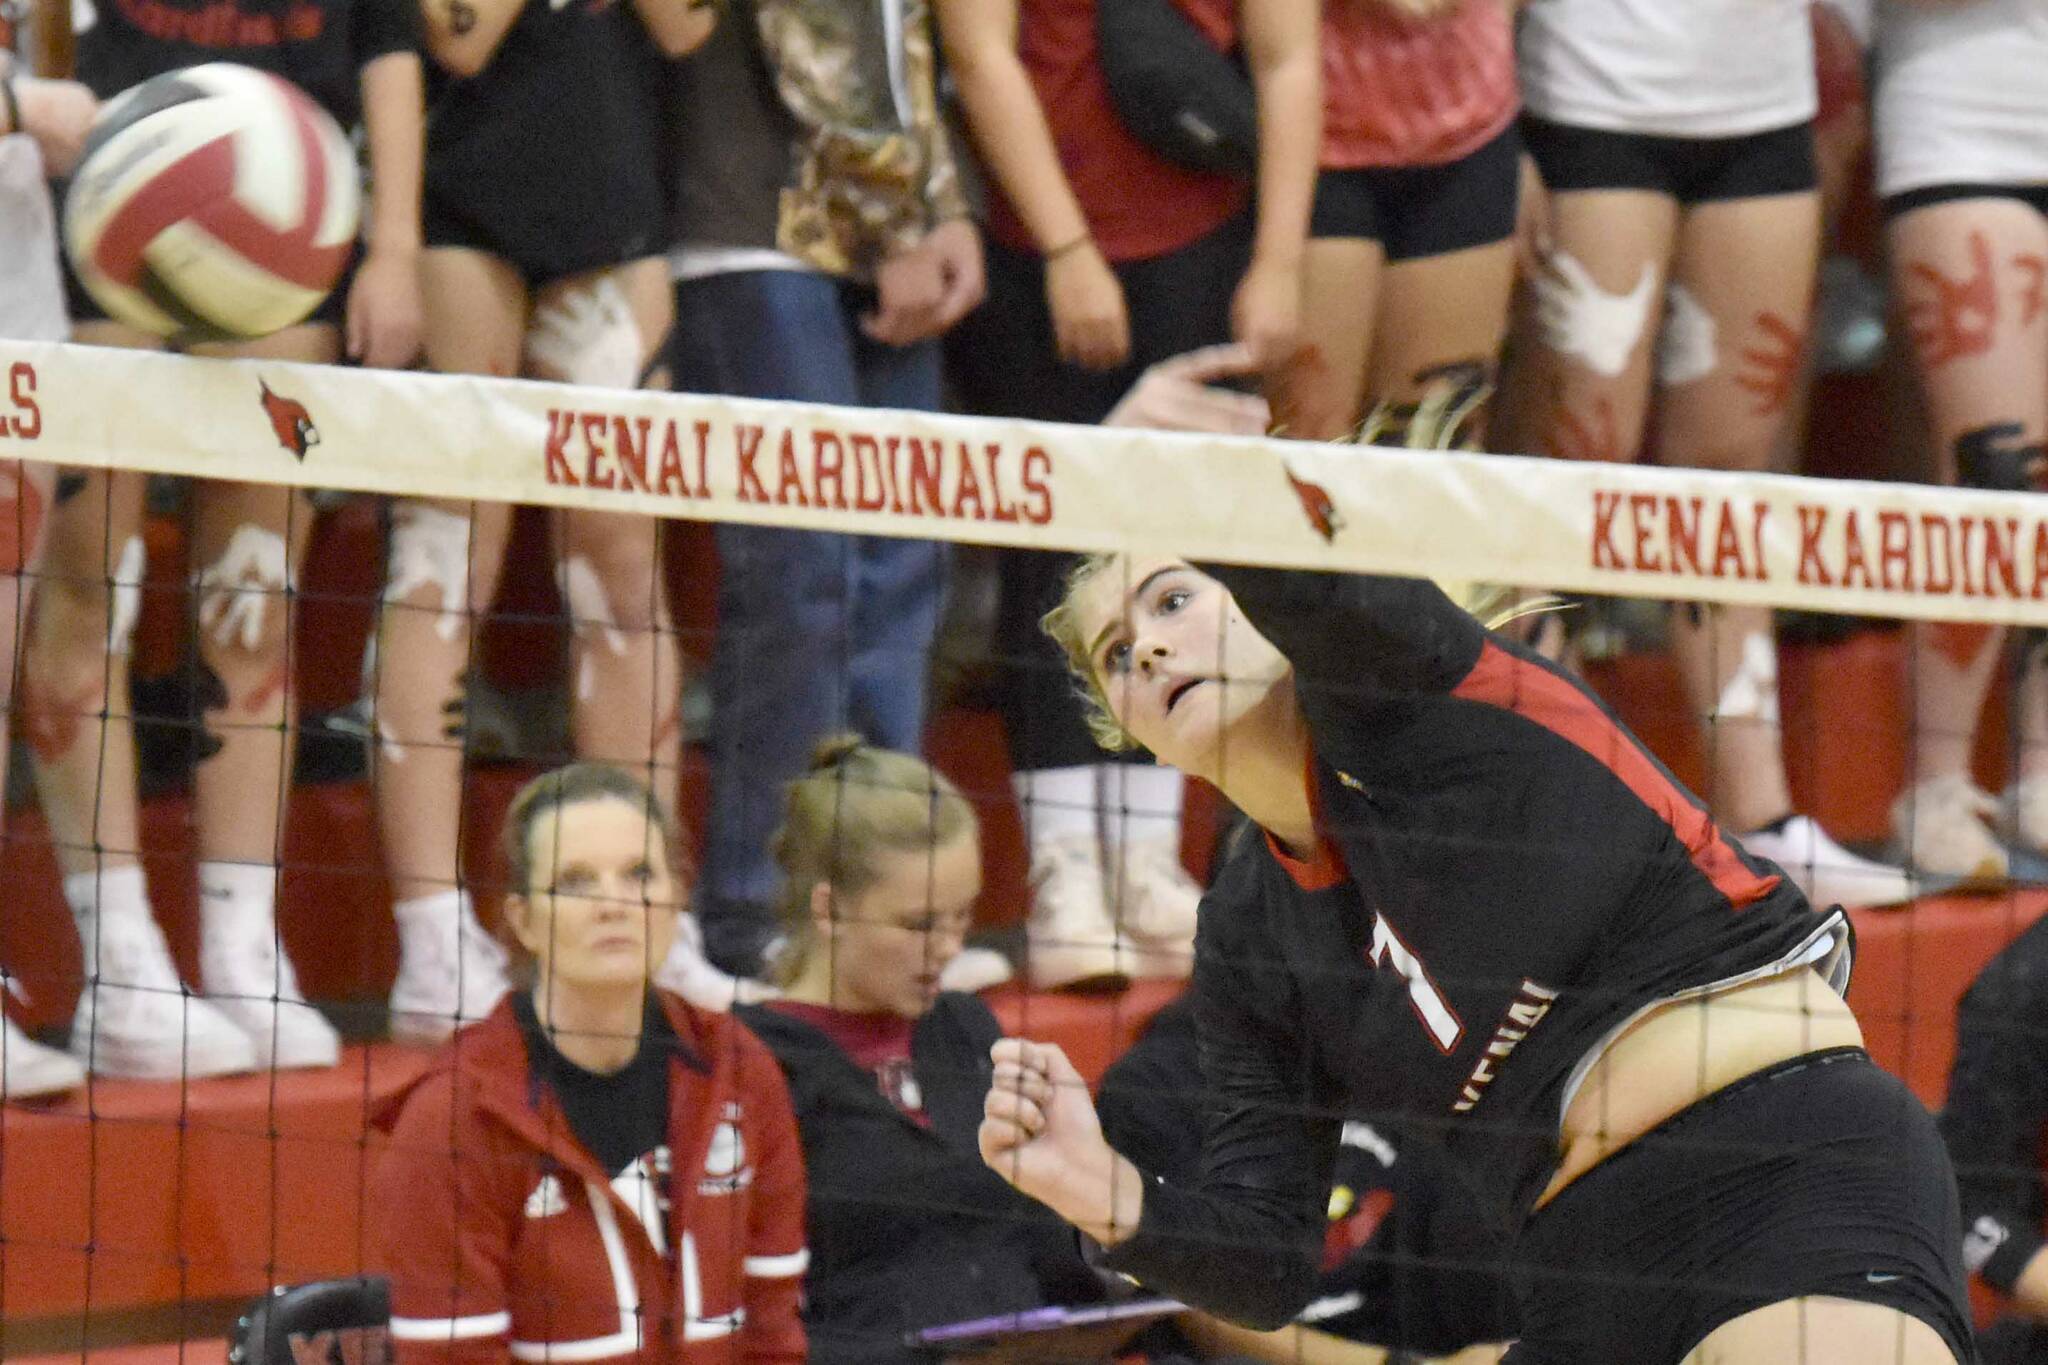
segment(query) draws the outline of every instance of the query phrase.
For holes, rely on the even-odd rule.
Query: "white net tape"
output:
[[[53,344],[0,342],[0,457],[393,494],[599,508],[679,517],[1002,545],[1169,553],[1204,559],[1512,583],[1562,590],[1997,624],[2048,624],[2048,499],[2003,492],[1200,436],[252,361],[218,361]]]

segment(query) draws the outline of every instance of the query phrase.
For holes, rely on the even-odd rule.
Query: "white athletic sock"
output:
[[[394,903],[393,914],[402,939],[414,933],[444,934],[452,939],[464,917],[472,914],[470,893],[464,888],[452,888]]]
[[[1094,765],[1014,773],[1013,788],[1020,804],[1028,841],[1034,850],[1049,842],[1084,836],[1092,838],[1099,837],[1099,801],[1097,776]]]
[[[128,864],[69,874],[62,879],[63,894],[72,911],[80,941],[84,976],[91,978],[99,975],[100,947],[104,937],[134,941],[137,936],[157,934],[152,917],[143,870],[139,864]]]
[[[274,930],[277,870],[273,865],[223,861],[201,861],[197,868],[203,934],[230,933],[259,930],[266,936]]]
[[[1169,840],[1177,849],[1180,837],[1185,780],[1180,770],[1157,764],[1105,764],[1098,767],[1105,851],[1113,861],[1125,846]]]
[[[106,922],[138,917],[147,920],[151,914],[143,868],[138,864],[125,864],[69,874],[63,878],[63,896],[80,925],[95,917]]]

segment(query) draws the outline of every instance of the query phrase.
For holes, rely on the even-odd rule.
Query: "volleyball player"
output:
[[[1817,915],[1782,872],[1733,841],[1579,682],[1480,625],[1426,581],[1221,567],[1150,557],[1088,561],[1048,623],[1084,682],[1103,733],[1210,780],[1263,830],[1235,849],[1204,906],[1194,987],[1206,1086],[1222,1097],[1205,1130],[1203,1178],[1191,1188],[1147,1177],[1106,1146],[1083,1085],[1058,1049],[1018,1039],[999,1043],[980,1144],[990,1165],[1103,1243],[1109,1267],[1249,1327],[1280,1327],[1310,1294],[1340,1114],[1389,1112],[1438,1135],[1517,1232],[1522,1362],[1936,1362],[1971,1359],[1954,1180],[1931,1119],[1900,1083],[1873,1066],[1844,1000],[1850,932],[1840,909]],[[1367,990],[1372,970],[1394,973],[1401,990]]]
[[[1817,267],[1820,215],[1811,126],[1818,98],[1807,0],[1532,0],[1523,8],[1519,33],[1525,140],[1549,194],[1547,234],[1518,322],[1516,361],[1504,404],[1511,447],[1571,458],[1632,462],[1641,454],[1652,406],[1663,463],[1747,472],[1767,468],[1799,380]],[[1767,607],[1685,605],[1672,614],[1673,644],[1691,706],[1705,728],[1709,799],[1718,820],[1783,866],[1817,902],[1889,903],[1913,894],[1901,872],[1842,850],[1814,820],[1796,813],[1785,769],[1777,701],[1777,652]]]
[[[190,551],[197,605],[199,763],[192,779],[201,907],[202,1001],[187,999],[150,910],[138,850],[137,778],[127,656],[143,578],[143,475],[115,470],[62,482],[24,674],[31,747],[69,901],[84,941],[87,988],[72,1029],[73,1049],[97,1072],[174,1079],[247,1069],[331,1065],[340,1055],[337,1034],[303,998],[278,944],[274,905],[293,746],[288,604],[312,515],[302,494],[275,485],[194,482]],[[420,67],[400,0],[319,0],[294,9],[290,23],[271,5],[234,0],[160,0],[149,6],[85,6],[78,75],[103,100],[155,75],[205,61],[233,61],[276,73],[300,85],[345,127],[364,126],[371,190],[365,250],[352,278],[304,322],[257,341],[189,346],[193,354],[327,363],[349,356],[375,366],[404,366],[417,350]],[[159,350],[162,340],[108,318],[72,280],[74,339],[88,344]]]
[[[1477,448],[1493,384],[1515,272],[1515,235],[1521,147],[1514,49],[1507,7],[1489,0],[1438,0],[1421,7],[1395,0],[1330,0],[1321,11],[1323,126],[1321,156],[1303,270],[1302,348],[1284,374],[1279,419],[1288,435],[1435,448]]]
[[[990,177],[988,301],[958,328],[948,353],[962,404],[978,413],[1080,423],[1100,422],[1149,365],[1236,337],[1273,365],[1292,354],[1301,322],[1303,257],[1320,139],[1319,54],[1315,5],[1295,0],[1171,0],[1210,43],[1242,51],[1255,94],[1260,152],[1256,184],[1189,169],[1162,155],[1127,129],[1112,100],[1097,35],[1097,6],[1087,0],[940,0],[937,8],[949,66]],[[1056,593],[1065,557],[1021,550],[1003,555],[997,625],[1002,711],[1029,835],[1032,896],[1027,975],[1044,988],[1134,974],[1184,974],[1198,892],[1179,862],[1182,779],[1162,765],[1112,762],[1092,741],[1064,684],[1062,664],[1034,627]]]
[[[2048,489],[2048,136],[2048,82],[2048,8],[2034,0],[1980,0],[1942,5],[1893,0],[1878,10],[1877,172],[1887,220],[1894,291],[1901,301],[1933,429],[1934,467],[1941,482],[2007,490]],[[1915,865],[1944,874],[1999,877],[2009,870],[2008,850],[1986,821],[2002,814],[1999,833],[2023,847],[2048,852],[2048,638],[2032,630],[2016,641],[2020,664],[2015,713],[2018,764],[2004,810],[1975,786],[1970,767],[1978,721],[1995,670],[2008,655],[2004,631],[1988,626],[1934,623],[1911,627],[1913,745],[1910,783],[1893,808],[1894,830]]]
[[[73,82],[48,80],[19,72],[12,55],[12,36],[0,17],[0,239],[8,248],[0,257],[0,337],[42,341],[64,341],[69,333],[57,258],[57,236],[45,171],[66,171],[81,146],[97,105],[89,91]],[[0,788],[4,788],[12,737],[13,691],[24,623],[53,489],[53,469],[45,464],[10,459],[0,462],[0,667]],[[0,1098],[13,1099],[58,1093],[75,1087],[84,1078],[81,1066],[67,1054],[31,1040],[11,1019],[0,1013]]]
[[[434,62],[424,192],[425,354],[430,367],[446,373],[518,375],[622,389],[637,388],[668,335],[671,307],[660,252],[665,224],[660,184],[658,87],[663,55],[687,52],[711,32],[712,9],[686,0],[639,0],[628,6],[592,0],[424,0],[425,45]],[[502,960],[474,917],[460,857],[465,759],[463,718],[476,614],[488,608],[497,590],[514,517],[511,506],[407,499],[392,508],[388,576],[372,674],[377,731],[376,804],[395,891],[402,960],[391,998],[394,1037],[429,1043],[485,1013],[506,987]],[[659,792],[676,779],[678,659],[660,581],[659,522],[644,517],[566,509],[550,515],[558,582],[574,622],[572,713],[577,752],[642,772]]]

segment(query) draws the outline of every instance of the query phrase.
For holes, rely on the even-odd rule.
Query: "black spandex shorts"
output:
[[[1955,183],[1924,187],[1887,197],[1883,202],[1884,215],[1889,219],[1918,208],[1946,202],[1975,199],[1999,199],[2019,201],[2048,218],[2048,184],[2004,184]]]
[[[1607,131],[1564,125],[1525,115],[1521,133],[1548,190],[1555,192],[1606,190],[1644,190],[1668,195],[1684,205],[1807,192],[1818,184],[1810,122],[1746,136],[1723,138],[1690,138]]]
[[[1861,1048],[1839,1048],[1782,1063],[1728,1086],[1668,1120],[1580,1178],[1529,1221],[1514,1251],[1523,1336],[1503,1365],[1676,1365],[1714,1329],[1754,1309],[1795,1297],[1823,1295],[1891,1306],[1934,1327],[1962,1363],[1975,1361],[1955,1180],[1932,1118],[1901,1082],[1878,1068]]]
[[[490,254],[515,266],[530,289],[538,289],[573,276],[617,267],[630,261],[660,254],[662,247],[660,224],[647,214],[640,214],[636,229],[626,233],[603,226],[583,235],[589,240],[574,241],[556,225],[535,223],[510,231],[492,231],[427,194],[422,209],[423,244],[428,248],[459,248]]]
[[[335,287],[304,322],[308,324],[327,324],[338,328],[344,326],[348,293],[360,261],[360,251],[352,253]],[[73,324],[108,321],[112,320],[87,291],[73,269],[67,254],[60,252],[67,304]]]
[[[1314,238],[1372,239],[1382,244],[1386,261],[1397,262],[1492,244],[1510,238],[1515,228],[1522,142],[1518,128],[1512,125],[1477,150],[1453,162],[1434,166],[1324,170],[1319,174],[1314,195],[1310,235]]]

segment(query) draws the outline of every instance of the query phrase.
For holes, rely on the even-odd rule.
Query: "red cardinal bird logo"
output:
[[[1331,542],[1345,523],[1327,491],[1318,484],[1298,478],[1290,469],[1285,469],[1287,478],[1300,501],[1304,512],[1314,530],[1327,542]]]
[[[320,443],[320,434],[305,406],[297,400],[277,394],[259,379],[261,404],[270,421],[275,436],[281,447],[302,461],[312,446]]]

